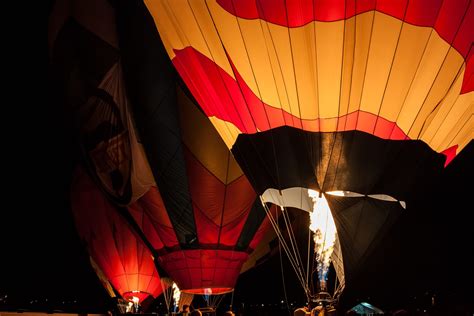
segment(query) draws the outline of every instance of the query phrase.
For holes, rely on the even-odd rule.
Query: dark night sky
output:
[[[103,310],[107,296],[89,265],[87,255],[76,234],[69,208],[68,194],[71,168],[74,155],[74,139],[62,111],[46,89],[38,87],[27,94],[22,87],[14,95],[23,95],[22,102],[8,121],[9,141],[4,144],[6,160],[4,164],[3,207],[0,220],[0,298],[7,293],[10,303],[17,302],[25,309],[30,300],[47,298],[57,303],[58,309],[63,300],[70,301],[79,300],[79,305],[89,311]],[[358,300],[369,299],[387,308],[408,304],[410,298],[426,291],[435,291],[448,300],[456,296],[466,303],[473,298],[474,235],[472,212],[474,146],[472,142],[447,169],[444,179],[427,190],[400,219],[384,242],[384,247],[375,252],[357,279],[347,289],[342,303],[350,305]],[[277,302],[283,297],[278,256],[241,277],[237,285],[235,298],[248,301]],[[286,272],[289,297],[298,296],[292,271]],[[41,82],[41,78],[30,78],[32,82]],[[44,103],[38,100],[46,94]],[[258,299],[255,293],[262,293]]]

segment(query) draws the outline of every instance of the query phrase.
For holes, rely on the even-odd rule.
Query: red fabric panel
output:
[[[467,12],[464,17],[458,30],[453,43],[452,42],[452,46],[456,48],[461,54],[461,55],[465,57],[470,55],[472,50],[472,46],[474,41],[474,3],[471,1]],[[469,61],[469,57],[465,59]]]
[[[252,117],[246,108],[245,101],[236,82],[215,64],[193,48],[189,47],[182,50],[175,50],[176,57],[172,60],[174,65],[183,78],[190,89],[194,96],[208,116],[214,115],[218,117],[227,117],[226,121],[234,122],[239,129],[246,133],[253,133],[257,131],[253,123]],[[220,108],[222,104],[228,105],[224,110]]]
[[[246,177],[242,176],[227,185],[223,183],[199,162],[193,154],[186,148],[184,152],[186,163],[189,188],[193,203],[194,215],[197,233],[200,244],[218,244],[229,246],[234,246],[237,242],[250,210],[256,197],[256,194]]]
[[[313,20],[322,21],[334,21],[344,19],[346,15],[346,7],[345,0],[320,0],[315,2],[314,8],[308,7],[308,10],[312,9],[314,10],[308,11],[314,15]]]
[[[132,216],[139,227],[153,247],[155,249],[159,250],[165,247],[156,231],[150,218],[144,212],[141,208],[134,203],[133,205],[129,206],[129,212]]]
[[[256,197],[256,194],[249,181],[247,177],[241,176],[231,183],[227,185],[226,191],[226,195],[224,215],[223,223],[225,227],[225,225],[236,220],[249,213],[249,211],[252,207]]]
[[[365,112],[359,112],[358,118],[357,121],[357,128],[355,129],[362,131],[372,134],[373,130],[374,132],[376,117],[375,115]]]
[[[205,212],[207,215],[214,223],[219,224],[221,219],[221,215],[224,207],[224,203],[226,186],[214,175],[207,169],[192,155],[188,149],[184,149],[184,153],[188,178],[189,191],[194,205]]]
[[[378,11],[397,18],[398,19],[403,20],[405,16],[405,14],[407,7],[407,1],[409,0],[399,0],[395,1],[391,0],[377,0],[376,3],[376,8],[374,8]]]
[[[149,191],[133,204],[129,206],[129,212],[135,217],[144,216],[141,222],[136,221],[147,238],[156,250],[160,250],[164,246],[172,248],[179,245],[177,238],[158,189],[155,187],[151,187]]]
[[[210,219],[205,215],[205,211],[200,209],[193,203],[194,217],[195,222],[196,226],[196,230],[199,242],[202,245],[215,245],[218,243],[219,233],[219,226]]]
[[[471,45],[471,49],[470,51],[467,59],[467,63],[465,73],[463,80],[463,83],[461,93],[467,93],[471,91],[474,91],[474,50]]]
[[[435,24],[435,23],[443,2],[443,0],[408,0],[408,6],[405,18],[405,21],[411,24],[423,26],[431,26]]]
[[[134,233],[112,204],[108,201],[92,180],[82,169],[78,169],[75,174],[71,195],[72,208],[79,234],[86,243],[91,256],[117,291],[122,294],[132,291],[142,291],[157,296],[161,293],[161,283],[150,252],[138,237]]]
[[[377,119],[376,115],[359,111],[348,114],[344,126],[339,125],[339,120],[335,118],[312,120],[304,120],[262,102],[248,87],[234,67],[234,71],[237,81],[232,78],[209,59],[190,46],[182,50],[175,50],[176,56],[173,60],[175,66],[192,93],[208,117],[214,116],[222,120],[233,123],[242,133],[253,134],[258,130],[263,131],[285,125],[303,129],[307,131],[320,131],[324,124],[328,124],[332,126],[343,127],[343,130],[359,130],[372,133]],[[391,121],[393,131],[390,135],[390,139],[407,139],[406,135]],[[374,134],[382,138],[387,133],[385,129],[375,129],[382,134]],[[229,97],[228,90],[233,97]]]
[[[386,139],[392,139],[391,136],[394,129],[395,125],[391,122],[382,117],[378,116],[376,120],[375,129],[373,133],[375,135],[376,135],[381,138]]]
[[[281,25],[294,25],[292,17],[288,18],[287,13],[289,13],[285,5],[285,0],[256,0],[257,4],[258,16],[263,17],[272,21],[276,24]],[[305,20],[303,16],[301,20],[297,18],[294,20],[300,20],[303,25]],[[240,2],[234,0],[234,5]]]
[[[177,284],[182,291],[192,292],[198,294],[204,294],[206,289],[210,289],[215,293],[224,289],[233,289],[240,273],[241,268],[243,264],[248,258],[248,254],[244,252],[237,252],[229,250],[182,250],[159,257],[160,265],[168,272],[170,276]]]
[[[447,41],[448,43],[452,43],[464,15],[464,13],[468,7],[470,0],[457,0],[453,1],[445,0],[442,5],[436,22],[434,27],[443,39]]]
[[[443,151],[442,154],[444,154],[446,156],[446,160],[444,166],[445,167],[455,158],[457,153],[458,145],[455,145]]]
[[[247,211],[238,218],[224,226],[222,226],[219,244],[226,246],[235,246],[238,240],[243,228],[249,214]]]

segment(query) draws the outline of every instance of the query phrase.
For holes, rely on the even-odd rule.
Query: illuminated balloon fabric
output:
[[[263,1],[182,1],[148,0],[144,1],[153,16],[167,51],[179,72],[202,108],[211,119],[230,148],[239,134],[264,131],[281,126],[290,126],[307,131],[328,132],[355,130],[363,131],[384,139],[420,139],[439,153],[456,145],[460,151],[474,135],[473,114],[474,64],[472,45],[474,29],[474,4],[468,1]]]
[[[116,208],[112,205],[93,181],[82,168],[78,168],[75,173],[72,186],[71,195],[72,209],[79,234],[86,245],[90,255],[116,290],[126,299],[136,296],[142,302],[150,295],[156,298],[162,293],[162,286],[150,251],[135,234],[129,225],[121,216]]]
[[[213,293],[218,294],[232,290],[244,262],[263,236],[268,224],[260,202],[250,184],[209,121],[190,99],[176,85],[177,79],[170,61],[162,45],[152,19],[143,3],[126,1],[117,1],[118,24],[125,77],[140,135],[158,187],[150,191],[128,209],[158,253],[157,262],[179,286],[181,290],[197,294]]]
[[[269,226],[262,206],[250,184],[207,119],[183,93],[179,92],[178,99],[180,119],[181,147],[182,152],[172,157],[176,167],[179,158],[182,159],[180,168],[185,168],[187,189],[180,192],[180,200],[174,200],[168,205],[162,200],[162,195],[171,199],[170,188],[174,181],[182,181],[182,179],[169,177],[166,183],[157,181],[159,188],[153,188],[135,203],[129,206],[129,211],[157,252],[157,262],[178,285],[182,291],[203,295],[209,289],[215,294],[225,293],[233,289],[244,263]]]
[[[94,178],[104,191],[117,203],[127,204],[135,200],[149,189],[154,182],[141,146],[137,138],[129,107],[130,107],[123,80],[123,76],[120,64],[120,55],[116,33],[115,13],[108,1],[61,1],[56,1],[49,20],[49,37],[52,67],[58,91],[63,94],[61,102],[66,105],[68,117],[70,117],[81,146],[83,157]]]
[[[406,203],[441,171],[445,158],[435,152],[444,152],[448,157],[447,162],[468,143],[474,134],[473,103],[473,4],[466,1],[351,2],[307,1],[183,1],[149,0],[145,2],[153,17],[166,49],[176,68],[202,109],[213,123],[259,194],[270,188],[282,189],[294,187],[312,188],[324,192],[335,190],[358,192],[362,197],[347,199],[327,196],[340,236],[347,270],[354,271],[402,210],[402,204],[374,199],[367,195],[384,194]]]

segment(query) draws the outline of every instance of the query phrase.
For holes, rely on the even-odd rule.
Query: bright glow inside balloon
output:
[[[326,290],[327,273],[329,268],[331,255],[334,249],[337,233],[335,223],[330,209],[326,199],[322,193],[320,196],[319,192],[312,190],[308,190],[308,195],[313,199],[313,210],[310,214],[310,229],[313,233],[313,239],[315,243],[314,253],[317,264],[318,278],[319,278],[321,290]]]

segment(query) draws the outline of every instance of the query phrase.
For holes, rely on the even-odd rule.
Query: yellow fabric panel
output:
[[[210,120],[212,124],[218,132],[225,143],[229,149],[232,148],[233,144],[235,143],[236,139],[241,132],[240,131],[235,125],[229,122],[224,121],[216,117],[213,116],[208,118]]]
[[[220,137],[211,123],[203,113],[199,111],[195,105],[184,94],[179,88],[178,91],[178,102],[180,113],[182,138],[184,143],[203,165],[224,183],[229,183],[244,173],[240,169],[235,168],[236,164],[233,165],[233,171],[228,175],[234,178],[228,178],[227,163],[228,159],[234,159],[229,150]]]
[[[246,47],[239,26],[240,21],[234,16],[230,14],[213,1],[209,1],[208,5],[212,18],[214,21],[220,38],[232,61],[240,74],[245,80],[247,84],[254,93],[259,96],[251,65],[251,63],[248,58],[248,51],[249,47]],[[253,22],[260,28],[257,20],[247,21],[248,22]],[[234,78],[232,70],[228,70],[224,68]]]
[[[406,132],[408,132],[420,108],[425,102],[427,99],[429,94],[433,93],[432,84],[436,80],[441,67],[446,67],[444,62],[450,46],[439,37],[436,32],[433,32],[429,40],[424,54],[417,71],[411,87],[401,111],[397,120],[397,125]]]
[[[291,57],[291,53],[285,44],[289,45],[289,40],[288,36],[284,34],[285,30],[281,28],[276,27],[272,24],[261,21],[264,37],[265,35],[265,43],[271,65],[273,79],[275,86],[278,102],[273,104],[276,107],[282,108],[285,112],[291,113],[289,92],[286,85],[293,87],[294,85],[294,79],[285,74],[284,67],[293,74],[293,68],[290,69],[291,65],[287,64],[283,65],[282,59],[287,59]],[[292,101],[296,102],[296,96],[293,94]],[[285,82],[285,80],[289,80],[293,79],[293,81],[289,83]],[[278,50],[277,45],[281,50]]]
[[[299,108],[295,116],[311,119],[316,119],[318,116],[318,92],[319,94],[318,71],[322,70],[317,64],[318,60],[317,49],[315,39],[315,28],[320,27],[316,23],[311,23],[304,27],[290,29],[292,55],[296,77],[296,85]]]
[[[448,148],[455,144],[458,144],[458,148],[457,153],[458,153],[466,146],[467,146],[470,141],[474,139],[474,116],[472,112],[473,110],[471,105],[471,111],[470,115],[467,115],[467,119],[466,123],[462,125],[462,127],[459,131],[455,136],[449,145],[447,146]]]
[[[352,86],[352,79],[354,63],[354,53],[356,41],[355,42],[356,21],[354,17],[350,19],[345,21],[344,30],[344,39],[343,66],[341,84],[341,95],[339,107],[339,116],[345,115],[349,113],[349,104]]]
[[[332,23],[316,22],[316,46],[318,62],[319,105],[319,118],[326,118],[337,117],[339,110],[339,101],[341,78],[344,25],[344,20]]]
[[[418,138],[418,131],[416,130],[411,131],[416,119],[424,121],[425,117],[434,110],[438,106],[444,107],[444,100],[450,89],[456,77],[460,75],[460,69],[462,66],[464,61],[461,55],[454,49],[450,49],[439,72],[436,77],[429,92],[424,101],[417,104],[413,104],[410,108],[404,107],[398,121],[399,126],[411,137]],[[458,87],[455,91],[460,91],[460,82]],[[422,127],[418,125],[418,130]]]
[[[228,61],[227,56],[222,46],[222,44],[213,22],[212,18],[209,13],[209,11],[204,1],[188,1],[192,8],[193,12],[201,30],[202,34],[205,34],[205,38],[206,44],[210,49],[210,53],[209,57],[205,52],[207,51],[200,51],[205,55],[212,60],[229,75],[234,78],[234,74],[230,65]],[[168,0],[173,3],[175,0]],[[193,45],[193,47],[197,47]]]
[[[460,92],[462,84],[462,80],[464,73],[464,67],[463,70],[458,76],[453,85],[438,104],[435,104],[434,108],[423,107],[414,122],[412,127],[409,132],[409,136],[413,138],[419,138],[420,130],[424,138],[427,139],[427,143],[430,143],[440,127],[443,124],[452,108],[455,103],[466,101],[465,97],[460,98],[459,92]]]
[[[447,135],[439,147],[443,149],[443,150],[457,144],[459,145],[458,150],[458,154],[467,143],[474,138],[474,116],[473,112],[474,108],[474,104],[472,103],[461,116],[459,120],[456,125]]]
[[[433,148],[438,151],[443,151],[450,144],[450,140],[459,132],[467,118],[473,115],[474,99],[474,92],[458,96],[452,106],[441,106],[435,117],[431,122],[426,134],[426,142]],[[471,131],[471,139],[474,135],[474,131]],[[452,134],[449,140],[448,134]]]
[[[350,96],[349,113],[355,112],[360,108],[362,92],[364,85],[364,79],[367,65],[371,36],[371,30],[375,13],[372,11],[354,17],[356,30],[355,35],[354,58],[352,72]]]
[[[456,82],[455,82],[453,86],[443,99],[438,106],[429,113],[427,118],[423,122],[421,127],[419,126],[421,120],[417,119],[412,129],[413,130],[412,135],[421,128],[421,137],[425,142],[429,144],[434,136],[437,132],[441,124],[445,121],[446,117],[454,104],[459,101],[461,102],[466,101],[464,97],[460,98],[459,94],[461,87],[462,81],[458,78]]]
[[[361,101],[361,110],[371,113],[377,114],[379,110],[389,74],[402,25],[402,21],[378,12],[375,15],[373,30],[370,46],[367,67]]]
[[[427,44],[433,29],[429,28],[423,28],[405,23],[403,26],[390,75],[388,81],[380,112],[381,116],[390,121],[394,122],[399,114],[414,78],[419,65],[423,56],[424,50]]]
[[[298,100],[296,92],[296,87],[295,76],[292,59],[292,53],[290,47],[290,39],[288,29],[280,26],[269,23],[265,23],[267,27],[273,46],[275,55],[272,59],[273,71],[274,71],[277,82],[278,93],[282,102],[281,105],[286,112],[294,114],[298,113]]]
[[[258,98],[269,104],[278,107],[280,103],[276,89],[272,66],[269,57],[268,51],[269,47],[265,46],[268,42],[267,38],[264,34],[263,22],[256,20],[252,20],[238,19],[243,40],[245,44],[246,51],[246,55],[238,57],[231,53],[231,60],[238,59],[250,64],[253,74],[249,77],[244,76],[246,83],[256,81],[255,89],[252,86],[252,90]],[[239,37],[239,34],[234,34],[233,37]],[[238,70],[240,74],[240,68],[238,67]]]

